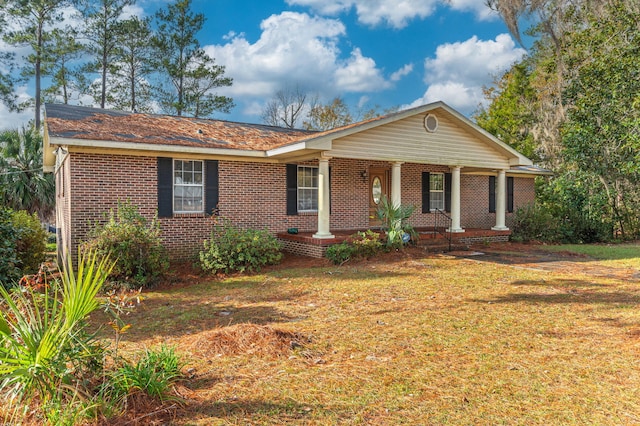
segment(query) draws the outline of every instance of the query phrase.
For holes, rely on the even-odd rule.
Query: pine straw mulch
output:
[[[189,341],[184,349],[196,353],[201,357],[210,358],[217,356],[242,355],[257,355],[276,358],[290,355],[292,350],[302,348],[311,341],[310,337],[305,336],[300,333],[280,330],[270,326],[245,323],[200,333],[197,337]]]

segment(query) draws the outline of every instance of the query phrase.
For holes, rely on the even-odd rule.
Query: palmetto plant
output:
[[[43,163],[43,147],[42,138],[38,131],[24,127],[20,129],[7,130],[0,133],[0,192],[3,196],[7,207],[17,210],[26,210],[30,213],[38,213],[41,219],[47,216],[52,210],[55,204],[55,187],[52,174],[44,174],[42,169]]]
[[[403,246],[407,242],[403,240],[406,233],[415,241],[417,236],[416,232],[412,226],[408,224],[408,220],[415,209],[415,206],[401,205],[395,205],[385,196],[383,196],[376,213],[377,218],[382,222],[382,226],[387,235],[386,248],[398,248]]]
[[[101,260],[93,253],[89,253],[79,259],[76,273],[70,260],[62,275],[61,283],[55,282],[41,294],[24,287],[9,291],[0,286],[0,302],[4,305],[0,311],[0,391],[9,396],[9,402],[17,407],[26,405],[35,397],[45,408],[49,403],[58,404],[66,400],[82,399],[84,392],[81,374],[90,364],[101,361],[100,350],[93,337],[85,329],[85,320],[89,314],[99,307],[100,301],[96,297],[113,265],[107,257]]]

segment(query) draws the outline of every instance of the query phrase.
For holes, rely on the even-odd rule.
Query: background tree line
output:
[[[640,88],[640,6],[637,0],[488,0],[488,5],[498,11],[515,37],[521,41],[519,24],[524,19],[534,24],[524,32],[535,40],[527,55],[497,80],[495,86],[484,91],[489,104],[475,115],[478,124],[556,173],[552,178],[539,182],[537,219],[557,220],[562,231],[554,236],[558,239],[581,241],[601,240],[616,236],[627,238],[640,238]]]
[[[19,110],[33,106],[35,127],[40,128],[41,102],[68,103],[74,98],[87,95],[102,108],[108,106],[127,111],[150,111],[161,110],[169,114],[208,117],[216,111],[227,112],[234,106],[231,98],[215,94],[215,88],[230,86],[233,80],[225,75],[225,67],[219,65],[203,51],[196,35],[204,26],[205,16],[191,12],[191,0],[177,0],[156,12],[152,18],[122,18],[125,8],[134,4],[136,0],[8,0],[0,4],[1,36],[6,43],[28,53],[19,58],[14,53],[5,53],[0,58],[5,69],[12,71],[0,75],[0,97],[9,108]],[[34,98],[25,103],[18,103],[12,87],[32,78],[35,88]],[[67,17],[62,14],[75,9],[75,16]],[[76,22],[76,26],[71,26],[70,21]]]
[[[62,103],[78,102],[81,97],[90,96],[91,104],[123,110],[145,112],[163,111],[169,114],[208,117],[216,111],[229,112],[233,105],[233,99],[214,93],[217,88],[232,85],[232,79],[226,76],[224,66],[217,65],[202,49],[197,37],[205,22],[204,15],[191,12],[191,0],[177,0],[161,9],[151,18],[122,18],[126,7],[134,5],[135,0],[7,0],[0,3],[0,38],[22,54],[19,58],[14,52],[2,52],[0,56],[0,88],[0,100],[11,110],[35,109],[33,121],[29,126],[0,133],[0,191],[5,207],[37,213],[44,219],[49,216],[55,204],[53,176],[42,174],[41,106],[43,102]],[[19,102],[14,90],[16,86],[32,80],[35,88],[34,97],[25,102]],[[64,16],[70,11],[75,11],[74,16]]]

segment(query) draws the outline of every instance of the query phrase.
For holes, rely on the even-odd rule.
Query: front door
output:
[[[369,168],[369,196],[370,200],[369,213],[369,227],[377,227],[381,226],[381,222],[377,219],[376,212],[381,202],[383,196],[389,198],[390,194],[390,170],[386,168]]]

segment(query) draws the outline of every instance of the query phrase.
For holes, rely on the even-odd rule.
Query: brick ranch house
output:
[[[55,173],[58,240],[61,255],[73,254],[92,227],[105,220],[105,214],[120,201],[130,200],[146,218],[158,215],[164,243],[172,259],[184,259],[196,254],[211,231],[214,212],[242,227],[269,230],[283,241],[287,250],[313,256],[322,256],[327,246],[338,241],[335,235],[378,226],[373,215],[383,194],[394,203],[417,206],[410,222],[416,228],[433,227],[443,211],[449,212],[448,231],[462,237],[466,229],[492,230],[500,237],[508,236],[513,210],[534,201],[534,178],[547,172],[534,166],[530,160],[494,137],[442,102],[437,102],[324,132],[315,132],[225,121],[123,112],[55,104],[46,105],[44,138],[45,170]],[[287,230],[297,229],[300,235],[288,236]]]

